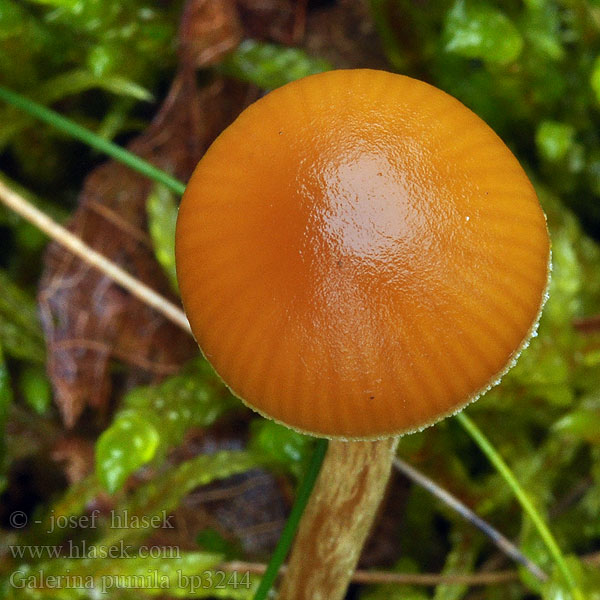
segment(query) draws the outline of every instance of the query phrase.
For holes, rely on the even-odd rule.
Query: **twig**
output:
[[[96,251],[75,235],[60,225],[34,206],[27,200],[0,181],[0,199],[6,206],[37,227],[55,241],[92,266],[98,269],[103,273],[143,302],[155,309],[184,330],[191,333],[188,321],[183,311],[177,306],[125,271],[119,266]]]
[[[414,585],[421,586],[454,585],[482,586],[506,583],[520,580],[519,573],[515,568],[511,570],[501,570],[468,574],[408,573],[396,573],[385,571],[358,570],[354,572],[352,579],[353,583],[374,584]],[[263,563],[256,563],[240,561],[231,561],[220,564],[216,569],[228,572],[248,573],[262,575],[266,572],[267,565]],[[591,567],[600,564],[600,552],[581,556],[580,560]],[[283,574],[288,568],[284,564],[280,569],[279,574]]]
[[[485,573],[485,572],[470,574],[430,574],[426,573],[420,574],[401,574],[381,572],[357,571],[352,581],[356,583],[385,584],[408,584],[428,586],[436,586],[441,584],[448,585],[468,585],[472,586],[491,585],[505,583],[511,581],[517,581],[519,578],[517,570],[506,570]]]
[[[356,570],[352,577],[352,583],[435,586],[440,584],[451,585],[468,585],[475,586],[499,584],[518,580],[519,576],[517,570],[510,570],[459,575],[449,574],[421,573],[397,573],[382,571],[374,571]],[[266,565],[261,563],[252,563],[240,561],[234,561],[220,564],[217,569],[222,571],[243,573],[247,572],[261,576],[266,570]],[[284,574],[287,569],[285,565],[280,568],[279,575]]]
[[[399,458],[395,458],[393,463],[395,467],[410,479],[428,491],[453,509],[464,518],[480,530],[493,541],[502,552],[529,570],[534,576],[543,581],[548,579],[547,574],[520,551],[516,545],[480,517],[454,496],[442,488],[432,480]]]
[[[596,552],[584,556],[581,560],[585,563],[592,566],[600,565],[600,552]]]
[[[573,325],[578,331],[584,334],[591,334],[600,331],[600,315],[595,315],[590,317],[582,318],[574,320]]]

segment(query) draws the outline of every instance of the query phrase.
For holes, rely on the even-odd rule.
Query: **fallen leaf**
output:
[[[389,64],[383,52],[381,45],[367,0],[340,0],[334,4],[312,10],[307,14],[306,31],[303,47],[306,51],[314,56],[327,60],[337,68],[360,68],[389,69]]]
[[[72,427],[88,405],[106,412],[111,388],[109,364],[111,358],[118,358],[131,367],[127,371],[130,385],[150,382],[173,372],[197,350],[190,336],[129,294],[101,273],[53,242],[48,248],[38,298],[48,353],[48,372],[54,387],[55,399],[67,427]],[[227,0],[192,0],[186,4],[179,35],[180,51],[179,69],[168,95],[154,120],[144,133],[129,144],[128,149],[185,182],[204,151],[222,129],[230,123],[247,101],[244,87],[217,78],[201,89],[197,88],[195,68],[211,64],[239,43],[241,35],[232,3]],[[119,163],[112,161],[98,167],[87,177],[75,212],[68,227],[88,244],[164,296],[175,301],[166,278],[154,257],[147,229],[145,204],[153,185],[151,181]]]
[[[199,512],[205,514],[207,526],[221,533],[223,537],[239,543],[244,555],[253,560],[266,559],[274,548],[281,534],[287,515],[287,508],[281,488],[273,474],[265,469],[252,469],[244,473],[235,475],[224,480],[203,487],[188,496],[176,516],[180,524],[184,514]],[[188,520],[186,529],[190,530],[190,521]]]
[[[248,560],[266,560],[277,543],[291,504],[291,494],[284,477],[278,477],[268,470],[258,467],[200,487],[190,493],[174,512],[177,528],[173,538],[167,541],[171,544],[176,543],[191,549],[197,548],[197,536],[207,529],[214,531],[240,549]],[[213,454],[223,450],[236,451],[245,449],[247,442],[247,423],[244,415],[240,420],[219,424],[189,437],[186,443],[176,450],[171,458],[177,460],[189,460],[196,455]]]
[[[296,24],[299,20],[303,22],[306,9],[306,0],[237,0],[237,4],[240,15],[247,37],[274,41],[283,44],[290,44],[300,41],[293,35],[298,28]]]

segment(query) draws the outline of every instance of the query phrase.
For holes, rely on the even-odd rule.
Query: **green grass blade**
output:
[[[511,489],[524,510],[530,518],[555,561],[571,591],[575,600],[584,600],[584,596],[578,587],[574,577],[568,566],[560,548],[547,525],[525,491],[517,480],[513,472],[475,423],[462,411],[456,415],[456,418],[497,470]]]
[[[283,531],[253,600],[265,600],[276,578],[280,568],[284,561],[294,538],[301,518],[315,483],[328,447],[328,441],[322,438],[318,440],[306,472],[298,489],[297,496]]]
[[[179,195],[183,194],[186,185],[169,174],[123,148],[99,136],[58,113],[19,94],[0,85],[0,99],[36,118],[75,138],[122,163],[157,182],[161,183]]]

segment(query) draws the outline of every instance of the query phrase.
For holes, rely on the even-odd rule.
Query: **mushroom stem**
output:
[[[344,596],[385,490],[390,474],[398,437],[374,441],[331,441],[312,494],[301,520],[279,595],[279,600],[341,600]]]

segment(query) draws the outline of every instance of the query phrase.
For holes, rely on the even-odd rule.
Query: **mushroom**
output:
[[[184,195],[178,219],[176,242],[177,271],[183,303],[199,347],[232,392],[259,413],[304,433],[331,438],[327,455],[299,529],[279,597],[335,600],[343,596],[389,477],[398,435],[422,429],[463,408],[500,380],[534,332],[548,287],[550,247],[545,218],[532,185],[512,153],[482,120],[451,96],[421,81],[388,72],[359,69],[332,71],[305,78],[276,89],[249,107],[218,137],[197,166]]]

